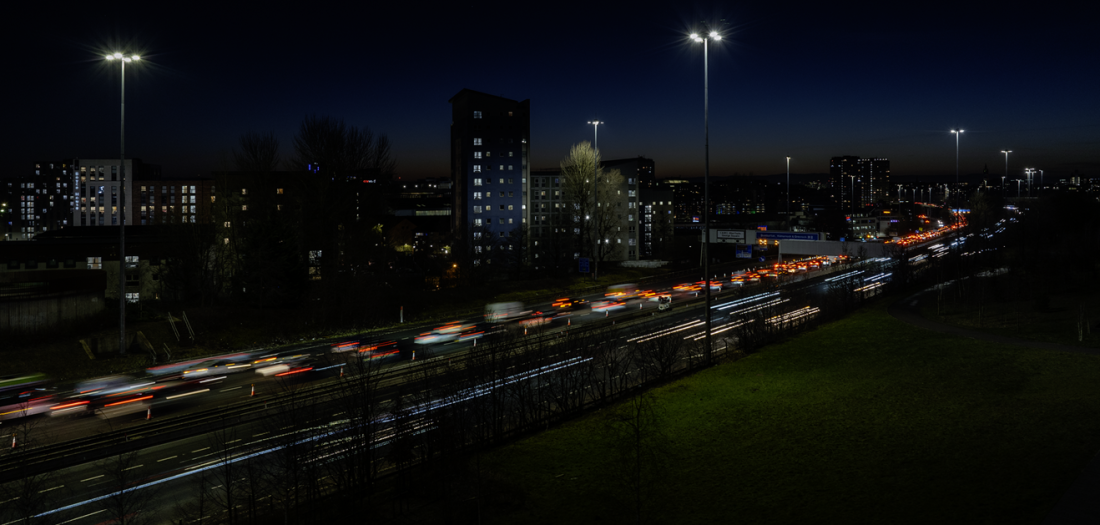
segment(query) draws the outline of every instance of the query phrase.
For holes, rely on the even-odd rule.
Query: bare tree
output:
[[[614,242],[603,242],[612,238],[622,223],[620,216],[624,211],[622,204],[626,198],[618,193],[623,186],[623,178],[618,169],[599,169],[597,182],[592,179],[597,176],[596,168],[601,162],[599,151],[592,148],[590,142],[584,141],[573,146],[566,158],[561,161],[562,186],[567,210],[566,215],[572,214],[573,234],[579,244],[578,248],[581,253],[589,253],[600,262],[617,249]],[[601,239],[597,250],[596,239]]]
[[[282,162],[279,141],[273,133],[246,132],[240,135],[237,148],[233,149],[233,155],[235,166],[238,171],[266,174],[277,171]]]
[[[154,502],[158,495],[160,486],[156,486],[137,488],[146,478],[139,473],[138,451],[131,451],[107,458],[97,463],[97,467],[108,483],[106,487],[109,492],[106,498],[100,501],[101,506],[112,523],[123,525],[139,525],[154,523],[157,519]]]

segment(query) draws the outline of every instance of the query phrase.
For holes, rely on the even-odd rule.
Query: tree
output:
[[[233,150],[233,155],[237,171],[265,174],[276,171],[282,162],[279,141],[272,132],[262,134],[254,132],[245,132],[238,138],[238,147]]]
[[[623,178],[618,169],[600,169],[597,182],[593,184],[593,178],[597,176],[596,167],[601,161],[599,151],[592,148],[588,141],[573,145],[568,156],[560,163],[565,204],[572,214],[573,222],[573,232],[578,243],[577,251],[590,254],[597,261],[603,261],[618,248],[614,242],[600,242],[597,250],[595,240],[609,241],[622,223],[619,216],[624,212],[621,206],[622,200],[618,192],[623,186]]]
[[[97,463],[98,467],[108,484],[109,494],[99,503],[110,522],[122,525],[140,525],[155,522],[156,516],[153,512],[160,486],[136,488],[146,477],[137,470],[140,465],[137,451],[131,451],[107,458]]]

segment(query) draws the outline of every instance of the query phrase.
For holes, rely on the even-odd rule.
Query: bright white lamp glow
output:
[[[699,38],[698,34],[694,33],[693,33],[689,36],[694,40],[698,40]]]
[[[137,55],[133,55],[132,58],[135,61],[140,60],[141,57]]]
[[[719,38],[719,36],[717,32],[712,31],[709,35],[712,38]]]
[[[120,59],[122,58],[122,54],[117,52],[113,54],[113,57],[116,59]]]
[[[109,60],[113,60],[114,58],[114,56],[109,54],[110,55],[106,55],[106,59]]]

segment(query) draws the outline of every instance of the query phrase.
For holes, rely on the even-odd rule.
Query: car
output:
[[[551,306],[555,309],[561,311],[574,311],[588,306],[588,301],[582,298],[562,298],[554,301]]]
[[[468,325],[461,322],[454,322],[434,329],[430,332],[421,334],[414,339],[414,343],[423,345],[430,344],[442,344],[452,342],[459,340],[464,332],[474,331],[476,325]]]
[[[626,305],[620,301],[608,300],[603,301],[597,301],[593,302],[591,308],[593,312],[607,312],[625,309]]]

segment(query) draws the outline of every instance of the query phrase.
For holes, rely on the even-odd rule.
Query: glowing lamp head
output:
[[[699,35],[696,33],[692,33],[690,36],[691,39],[697,41],[701,40],[700,39]]]
[[[106,54],[106,59],[109,60],[113,60],[115,57],[112,55],[108,54],[107,56]]]
[[[141,59],[142,58],[138,55],[134,55],[131,57],[133,61],[137,61]]]
[[[116,59],[121,59],[123,55],[120,53],[117,52],[113,54],[113,57]]]

